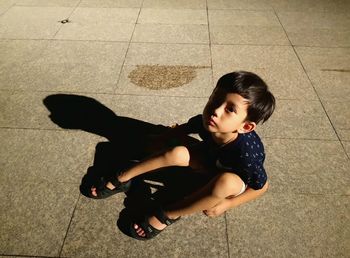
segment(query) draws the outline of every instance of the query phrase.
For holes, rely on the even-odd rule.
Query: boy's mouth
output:
[[[211,118],[208,118],[207,124],[212,126],[216,126],[216,125],[215,121]]]

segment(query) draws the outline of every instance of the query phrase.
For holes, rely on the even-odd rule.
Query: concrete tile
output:
[[[347,72],[350,60],[350,48],[330,48],[308,47],[296,47],[295,49],[303,64],[303,65],[307,71],[313,70]]]
[[[3,0],[1,1],[0,2],[0,15],[1,15],[7,11],[14,5],[15,5],[16,1],[17,0]]]
[[[243,70],[254,72],[263,78],[270,87],[276,98],[291,99],[297,99],[318,100],[317,96],[300,63],[292,48],[287,46],[246,46],[242,45],[238,46],[220,45],[212,45],[212,58],[214,79],[214,83],[223,75],[232,71]]]
[[[345,0],[333,0],[335,1],[322,0],[318,1],[316,5],[313,0],[297,0],[293,1],[285,0],[268,0],[268,4],[276,10],[278,11],[307,12],[311,13],[318,12],[342,13],[348,13],[350,9],[350,5],[349,1]]]
[[[345,151],[346,151],[348,156],[350,156],[350,141],[343,141],[342,143],[345,149]]]
[[[272,8],[269,4],[269,0],[244,0],[246,1],[238,0],[209,0],[207,1],[208,7],[208,9],[223,9],[225,10],[229,9],[250,10],[272,10]]]
[[[316,101],[288,100],[277,99],[276,109],[270,120],[263,125],[259,127],[257,131],[264,137],[277,138],[309,139],[337,140],[334,130],[320,102]]]
[[[134,29],[136,20],[139,12],[139,8],[77,8],[71,16],[68,23],[64,24],[55,37],[57,39],[87,40],[123,41],[129,42]]]
[[[349,204],[347,196],[333,195],[304,195],[297,193],[278,193],[268,192],[265,196],[258,200],[244,205],[229,212],[227,216],[228,226],[228,231],[231,257],[342,257],[346,257],[349,252],[349,227],[347,226],[349,221]]]
[[[10,9],[4,14],[0,18],[0,38],[11,39],[52,39],[56,33],[62,25],[59,21],[67,18],[73,10],[72,7],[27,7],[15,6]]]
[[[294,46],[308,46],[331,47],[348,47],[350,39],[350,29],[327,29],[323,28],[319,29],[320,28],[296,27],[292,27],[286,31],[290,40]]]
[[[281,45],[289,45],[289,41],[274,12],[268,11],[257,11],[235,10],[209,10],[209,22],[212,42],[216,44],[258,44]]]
[[[281,26],[274,12],[270,11],[257,11],[235,10],[208,10],[209,17],[209,21],[210,25],[236,25],[257,26]]]
[[[31,256],[58,256],[64,240],[66,233],[74,208],[78,196],[77,185],[56,182],[53,184],[49,182],[36,178],[29,181],[25,180],[12,180],[0,180],[0,184],[5,194],[0,200],[0,206],[2,211],[0,215],[1,223],[0,227],[1,231],[0,240],[0,245],[1,253],[6,255]],[[2,170],[2,173],[11,172]]]
[[[340,100],[336,101],[323,101],[324,106],[327,113],[341,140],[350,140],[350,101],[347,101]]]
[[[20,85],[25,85],[29,83],[34,79],[28,79],[33,76],[32,73],[32,68],[36,60],[38,60],[48,45],[48,41],[15,40],[5,40],[0,42],[0,50],[1,54],[0,65],[1,66],[0,73],[0,89],[9,89],[11,90],[16,88]]]
[[[74,1],[68,0],[17,0],[16,3],[16,5],[21,6],[41,6],[39,7],[47,6],[66,7],[74,7],[78,4],[79,0],[72,0]]]
[[[35,183],[38,179],[53,183],[74,183],[78,185],[90,164],[92,164],[96,143],[102,140],[102,138],[94,135],[90,135],[82,132],[42,130],[16,129],[0,129],[0,134],[2,138],[2,148],[0,154],[2,162],[2,166],[1,181],[17,181],[22,180]],[[75,193],[79,193],[79,188],[76,186]]]
[[[289,41],[282,27],[278,26],[273,27],[251,26],[236,26],[210,25],[210,32],[211,42],[214,44],[246,44],[275,45],[290,45]]]
[[[209,40],[208,26],[206,25],[178,24],[180,25],[160,24],[137,24],[133,35],[132,42],[143,42],[166,43],[184,43],[195,44],[193,43],[208,44]]]
[[[198,114],[201,114],[208,98],[195,98],[190,97],[186,98],[180,97],[150,96],[139,96],[131,95],[129,96],[117,96],[111,100],[110,104],[105,103],[118,115],[125,116],[141,120],[155,124],[172,125],[175,123],[183,123],[187,122],[189,118]]]
[[[313,195],[330,193],[335,194],[347,195],[350,193],[349,189],[350,179],[344,176],[350,169],[350,163],[339,141],[326,141],[298,139],[279,139],[263,138],[266,154],[265,168],[268,174],[270,182],[270,189],[272,192],[287,193],[299,193]]]
[[[314,12],[313,13],[299,12],[278,12],[278,15],[282,24],[285,29],[287,34],[293,45],[302,46],[345,47],[349,46],[350,32],[349,28],[350,24],[350,19],[347,14],[333,13],[326,13],[322,12],[318,13]]]
[[[115,226],[119,213],[122,208],[122,194],[102,202],[96,202],[85,198],[81,199],[72,222],[65,244],[62,255],[72,257],[85,257],[89,256],[100,257],[175,257],[223,257],[228,255],[227,251],[225,231],[225,222],[223,217],[214,220],[206,218],[202,215],[194,215],[183,219],[168,228],[154,239],[147,241],[140,241],[130,238],[125,235]]]
[[[346,48],[313,48],[297,47],[296,49],[297,53],[311,80],[320,98],[323,100],[335,101],[341,99],[342,101],[346,101],[350,100],[350,91],[348,86],[350,82],[350,71],[347,66],[350,62],[350,51]]]
[[[113,8],[120,7],[133,8],[137,8],[142,6],[142,4],[143,0],[82,0],[79,5],[81,7],[87,7],[100,8],[104,7]]]
[[[169,70],[173,70],[172,74],[176,74],[178,80],[181,80],[173,85],[179,85],[179,87],[154,89],[147,88],[148,85],[143,86],[133,83],[133,80],[129,77],[134,74],[140,77],[139,81],[148,77],[148,81],[152,80],[156,84],[160,84],[167,86],[169,79],[167,74],[160,74],[161,70],[156,70],[157,66],[153,66],[153,70],[149,68],[149,74],[141,74],[142,70],[142,66],[124,66],[119,83],[115,92],[117,94],[147,95],[177,96],[190,97],[209,97],[213,89],[211,78],[212,76],[211,69],[207,68],[197,68],[194,66],[188,68],[189,74],[194,73],[195,78],[182,86],[182,81],[187,82],[186,78],[181,78],[189,75],[181,71],[177,71],[177,66],[167,66]]]
[[[75,9],[71,17],[72,20],[76,19],[83,23],[91,22],[91,17],[94,17],[93,21],[97,21],[102,24],[107,22],[114,23],[135,23],[140,9],[138,8],[87,8],[79,7]]]
[[[138,23],[145,23],[168,24],[208,24],[207,18],[207,14],[206,10],[199,10],[183,9],[179,10],[175,9],[162,9],[142,8],[138,21]]]
[[[143,3],[143,8],[153,8],[158,9],[156,8],[163,9],[206,9],[206,1],[204,0],[180,0],[176,1],[168,0],[145,0]]]
[[[24,65],[25,73],[20,73],[21,63],[16,64],[14,71],[17,72],[13,75],[4,74],[4,79],[1,84],[3,89],[19,89],[68,91],[95,92],[113,92],[125,55],[128,43],[98,42],[51,41],[40,57]],[[11,69],[9,61],[6,65],[7,71],[11,71]]]
[[[150,64],[169,65],[188,65],[209,66],[211,65],[210,58],[210,50],[208,45],[201,45],[179,44],[158,44],[136,43],[131,43],[126,57],[125,64],[126,66],[135,65],[146,65]]]
[[[75,22],[73,21],[59,31],[59,33],[55,37],[55,39],[72,40],[89,40],[110,41],[129,42],[133,32],[135,24],[118,23],[112,24],[108,24],[106,27],[106,23],[102,23],[96,24],[93,20],[91,24],[83,24],[79,22]]]
[[[81,94],[94,99],[113,111],[117,116],[124,116],[149,122],[156,124],[171,125],[175,123],[182,123],[187,122],[189,118],[202,112],[208,98],[188,97],[189,98],[179,97],[151,96],[120,95],[113,96],[102,94]],[[35,92],[31,93],[25,92],[17,92],[11,93],[3,91],[0,95],[0,106],[3,107],[0,118],[0,127],[11,128],[52,129],[60,129],[57,125],[53,124],[48,117],[50,113],[43,104],[43,99],[47,96],[54,94],[49,92]]]
[[[319,70],[313,70],[307,72],[321,100],[335,101],[339,99],[343,101],[350,101],[350,88],[347,86],[350,85],[350,72],[325,71]]]

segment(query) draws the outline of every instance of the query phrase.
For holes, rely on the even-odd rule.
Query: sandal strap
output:
[[[124,192],[128,191],[131,185],[131,180],[127,181],[128,182],[123,182],[123,183],[118,180],[117,177],[114,177],[109,180],[109,182],[110,182],[114,185],[116,189],[119,189]]]
[[[164,210],[160,208],[159,208],[155,211],[154,215],[162,224],[166,224],[168,226],[172,224],[178,220],[180,219],[180,217],[176,219],[171,219],[165,215]]]

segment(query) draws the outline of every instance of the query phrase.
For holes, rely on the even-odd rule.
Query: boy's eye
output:
[[[230,106],[226,108],[227,111],[231,113],[233,112],[236,113],[236,111],[234,107],[232,106]]]

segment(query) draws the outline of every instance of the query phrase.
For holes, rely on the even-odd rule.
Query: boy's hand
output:
[[[215,217],[219,216],[225,212],[225,211],[229,209],[229,205],[228,207],[229,202],[228,200],[224,200],[215,206],[210,209],[206,210],[203,211],[204,214],[209,217]]]

